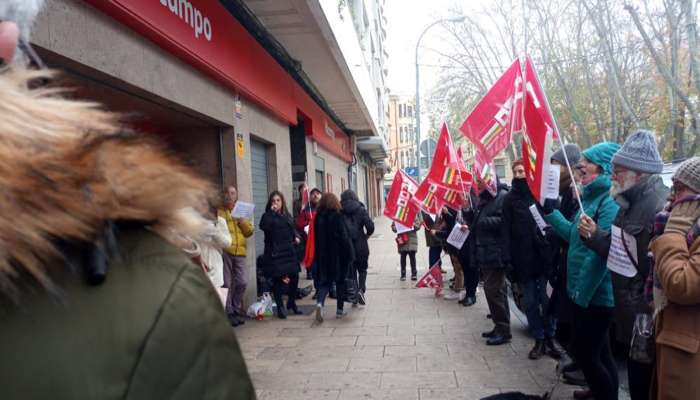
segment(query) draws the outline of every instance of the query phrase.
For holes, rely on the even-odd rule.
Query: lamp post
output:
[[[417,41],[415,51],[415,66],[416,78],[415,109],[416,131],[417,179],[421,181],[420,150],[421,131],[420,120],[420,100],[419,77],[419,73],[418,52],[421,40],[428,30],[434,26],[444,22],[457,23],[465,20],[465,16],[454,16],[456,17],[444,18],[434,21],[425,28],[420,35]]]

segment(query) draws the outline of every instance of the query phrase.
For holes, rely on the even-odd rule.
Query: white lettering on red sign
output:
[[[199,36],[203,34],[208,41],[212,41],[212,28],[210,20],[202,14],[200,10],[193,6],[189,0],[160,0],[161,4],[166,7],[174,14],[186,23],[190,25],[194,31],[195,38],[199,39]]]

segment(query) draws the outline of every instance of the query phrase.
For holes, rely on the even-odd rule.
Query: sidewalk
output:
[[[371,253],[366,307],[352,308],[347,304],[348,315],[340,321],[334,318],[335,305],[332,299],[326,305],[326,320],[321,326],[315,325],[312,316],[291,316],[284,320],[270,318],[263,321],[250,321],[235,330],[260,399],[309,400],[370,400],[375,399],[422,400],[478,399],[488,395],[514,390],[541,395],[555,384],[555,361],[547,357],[534,362],[526,357],[533,343],[527,335],[523,321],[512,312],[513,340],[509,345],[487,347],[479,333],[492,329],[492,323],[486,318],[487,306],[481,290],[475,306],[467,308],[453,302],[435,298],[432,289],[413,289],[414,281],[399,282],[399,260],[388,219],[381,217],[376,220],[376,233],[370,240]],[[419,276],[427,271],[427,249],[421,230],[418,256]],[[554,399],[570,399],[575,387],[561,384],[556,389]],[[452,276],[449,257],[444,256],[446,273],[445,280]],[[311,304],[310,295],[299,304]]]

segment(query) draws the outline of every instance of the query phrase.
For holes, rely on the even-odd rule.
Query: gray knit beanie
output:
[[[685,161],[680,165],[673,176],[673,180],[682,183],[696,193],[700,193],[700,157],[696,156]]]
[[[612,160],[613,164],[635,171],[644,173],[655,174],[661,173],[663,169],[663,162],[659,154],[654,132],[646,130],[637,130],[628,137],[620,149],[614,156]]]
[[[581,156],[581,152],[579,146],[575,144],[570,143],[561,148],[552,155],[551,159],[557,162],[561,165],[566,165],[566,161],[564,157],[564,151],[566,151],[566,155],[572,167],[580,161]]]

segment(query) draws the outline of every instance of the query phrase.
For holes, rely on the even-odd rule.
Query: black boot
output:
[[[284,311],[284,304],[283,302],[281,293],[273,293],[273,295],[277,310],[276,312],[277,316],[281,319],[286,319],[286,315]]]
[[[543,340],[537,339],[534,346],[529,353],[528,358],[532,360],[536,360],[540,359],[544,355],[546,350],[545,345],[545,341]]]
[[[406,267],[402,265],[401,268],[401,272],[400,279],[401,281],[405,281],[406,279]]]
[[[551,357],[556,360],[560,360],[562,357],[562,352],[557,346],[553,338],[546,338],[545,341],[545,346],[547,354]]]
[[[287,305],[287,310],[291,310],[295,315],[301,315],[303,314],[300,310],[299,311],[295,302],[288,302]]]

